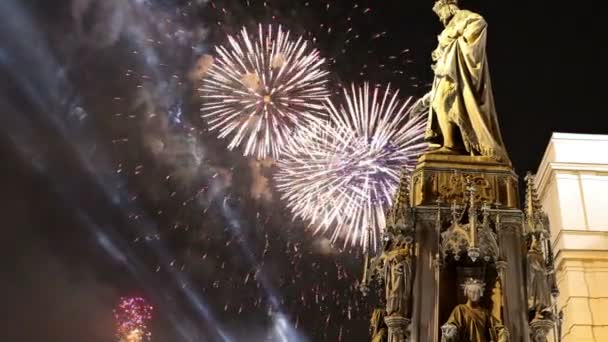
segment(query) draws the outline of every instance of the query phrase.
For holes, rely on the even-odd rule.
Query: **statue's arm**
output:
[[[427,92],[420,100],[422,103],[422,105],[428,108],[429,104],[430,104],[431,92],[432,91]]]
[[[415,117],[419,115],[426,114],[429,109],[431,96],[431,92],[429,90],[429,92],[412,104],[411,111],[411,117]]]
[[[458,331],[461,325],[463,318],[461,315],[461,312],[458,306],[452,311],[450,316],[445,324],[441,326],[442,336],[442,342],[453,342],[457,341],[458,335]]]
[[[546,271],[546,269],[540,260],[530,260],[529,263],[531,269],[538,272],[543,273],[547,272]]]
[[[502,329],[498,331],[498,338],[497,342],[509,342],[509,335],[507,330],[505,329],[507,328],[502,327]]]
[[[501,321],[497,320],[496,318],[492,316],[491,318],[492,326],[496,335],[496,342],[509,342],[509,333],[505,326],[503,325]]]
[[[457,327],[454,325],[450,323],[446,323],[441,327],[442,335],[441,341],[444,342],[455,342],[457,339]]]

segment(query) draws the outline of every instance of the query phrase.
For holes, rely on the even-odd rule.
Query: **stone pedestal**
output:
[[[483,157],[426,154],[421,157],[411,179],[410,203],[414,210],[417,253],[413,291],[413,311],[411,329],[411,341],[428,342],[439,342],[441,338],[440,328],[454,304],[445,302],[460,291],[459,285],[445,283],[441,274],[445,274],[445,270],[437,270],[438,259],[441,255],[441,235],[446,229],[451,219],[451,206],[455,204],[465,207],[471,199],[467,192],[467,186],[474,186],[474,202],[491,206],[488,216],[493,223],[500,254],[495,262],[491,262],[502,284],[502,320],[511,337],[509,341],[528,342],[530,337],[526,308],[523,242],[523,214],[519,207],[518,179],[510,165],[500,164]]]
[[[410,321],[409,319],[399,316],[387,316],[384,320],[388,328],[388,342],[409,342],[409,333],[408,328]]]
[[[533,272],[526,268],[528,252],[533,249],[546,256],[541,267],[549,271],[552,267],[550,248],[544,239],[548,228],[528,177],[525,213],[520,208],[517,177],[510,165],[497,163],[484,157],[427,154],[421,157],[411,177],[404,176],[392,208],[387,216],[387,228],[382,240],[386,242],[382,252],[373,258],[371,270],[384,282],[388,276],[383,265],[387,257],[401,251],[408,259],[407,294],[399,293],[408,312],[407,317],[394,316],[384,317],[390,342],[441,342],[441,326],[457,314],[467,324],[478,327],[478,332],[461,329],[457,333],[471,339],[481,333],[494,336],[497,341],[522,342],[545,342],[544,338],[554,327],[554,319],[544,315],[542,320],[530,321],[532,313],[528,307],[527,278],[544,279],[532,276]],[[467,315],[459,313],[465,303],[468,308],[475,306],[476,313]],[[481,320],[491,321],[491,326]]]
[[[460,204],[464,203],[463,195],[468,177],[477,187],[476,200],[480,202],[486,202],[490,204],[498,204],[502,207],[514,209],[519,207],[518,183],[517,176],[509,165],[498,163],[485,157],[435,154],[424,154],[419,158],[417,166],[412,176],[412,182],[410,195],[412,206],[422,206],[435,205],[439,199],[447,204],[455,203]]]
[[[553,330],[554,326],[554,322],[551,320],[537,320],[530,323],[531,342],[547,342],[547,335]]]

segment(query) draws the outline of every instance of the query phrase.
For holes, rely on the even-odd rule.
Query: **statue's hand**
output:
[[[365,284],[361,284],[359,287],[360,291],[361,291],[363,296],[367,296],[369,294],[370,290],[370,288]]]
[[[443,336],[449,339],[453,338],[456,336],[457,332],[457,328],[455,325],[446,323],[441,327],[442,333]]]
[[[422,102],[425,107],[428,107],[430,104],[431,92],[426,93],[421,99]]]
[[[509,332],[504,328],[498,332],[498,338],[497,342],[509,342],[510,338]]]
[[[418,116],[416,115],[426,114],[426,110],[427,112],[430,105],[431,92],[426,93],[423,97],[419,99],[412,105],[411,112],[412,116]]]
[[[438,61],[441,57],[443,53],[444,52],[440,49],[438,48],[431,52],[431,57],[433,61]]]

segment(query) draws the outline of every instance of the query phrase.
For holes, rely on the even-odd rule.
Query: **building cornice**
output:
[[[602,174],[608,174],[608,164],[604,163],[588,163],[559,161],[555,161],[555,149],[556,143],[570,141],[595,141],[608,142],[608,135],[586,134],[553,133],[546,148],[540,163],[536,176],[536,184],[539,196],[542,202],[546,194],[546,187],[551,183],[556,172],[564,172],[581,173],[579,172]]]

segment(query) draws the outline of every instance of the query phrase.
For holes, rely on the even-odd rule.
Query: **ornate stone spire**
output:
[[[525,205],[525,213],[527,217],[533,217],[534,213],[542,209],[538,197],[535,185],[535,178],[530,171],[526,173],[525,180],[526,184]]]
[[[394,198],[393,203],[386,215],[386,232],[390,234],[404,234],[406,230],[411,227],[410,223],[411,213],[411,209],[409,201],[409,187],[410,179],[409,172],[404,170],[401,177],[400,183]]]
[[[530,328],[531,340],[535,342],[546,342],[548,333],[554,328],[556,318],[555,313],[554,301],[550,298],[558,293],[555,278],[553,256],[551,248],[548,217],[543,210],[536,189],[533,175],[529,171],[525,177],[526,187],[524,214],[525,218],[524,225],[525,232],[528,236],[528,251],[526,261],[528,308],[531,317],[533,317],[529,323]]]
[[[546,215],[542,209],[542,206],[538,197],[534,179],[534,175],[528,172],[525,177],[526,186],[525,203],[525,223],[526,233],[532,233],[536,232],[541,233],[548,233],[547,220]]]

